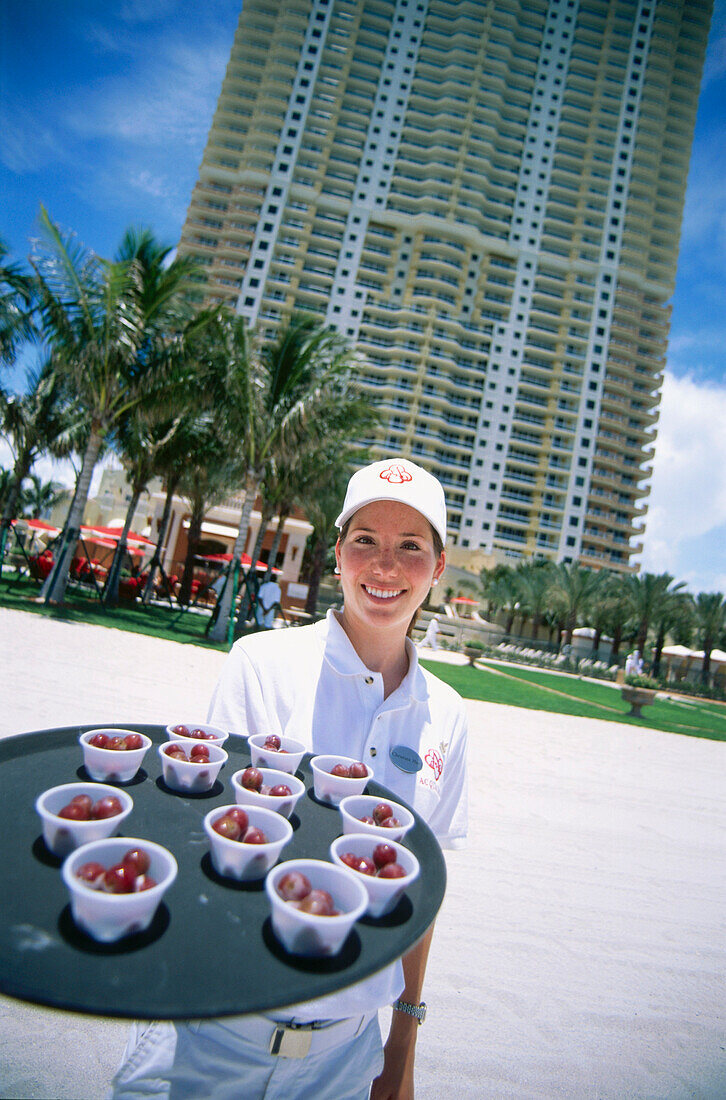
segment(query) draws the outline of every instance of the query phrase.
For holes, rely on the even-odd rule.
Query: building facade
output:
[[[227,302],[264,332],[271,332],[295,309],[317,314],[354,340],[365,359],[359,383],[382,412],[382,430],[369,442],[374,456],[408,455],[432,470],[446,486],[454,545],[503,559],[537,555],[629,571],[644,528],[689,158],[712,3],[708,0],[291,0],[246,0],[179,248],[204,265],[195,294],[200,303]]]

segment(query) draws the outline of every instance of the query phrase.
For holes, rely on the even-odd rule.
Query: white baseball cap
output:
[[[409,460],[397,457],[376,462],[362,468],[352,475],[348,484],[343,508],[335,523],[341,529],[351,516],[365,505],[381,500],[397,501],[413,508],[425,517],[440,536],[442,543],[446,542],[446,505],[444,491],[438,479],[421,467]]]

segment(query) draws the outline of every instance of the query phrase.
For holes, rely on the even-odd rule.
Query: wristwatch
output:
[[[424,1022],[426,1015],[427,1007],[424,1001],[417,1005],[398,1000],[393,1005],[394,1010],[400,1011],[417,1019],[419,1026]]]

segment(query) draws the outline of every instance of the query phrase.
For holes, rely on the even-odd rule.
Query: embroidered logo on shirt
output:
[[[390,466],[382,470],[379,475],[380,478],[389,482],[389,484],[401,484],[413,480],[412,474],[399,464],[393,462]]]
[[[438,781],[442,773],[443,767],[443,759],[435,750],[431,749],[425,756],[425,760],[434,773],[434,777]]]

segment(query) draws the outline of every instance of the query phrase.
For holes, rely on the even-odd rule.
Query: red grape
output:
[[[145,891],[154,887],[157,885],[157,881],[149,875],[145,875],[137,880],[136,888],[137,892]]]
[[[90,814],[92,806],[92,798],[87,794],[80,794],[75,796],[71,800],[72,803],[81,805],[87,809]]]
[[[330,774],[337,777],[349,778],[350,774],[349,767],[342,763],[337,763],[330,769]]]
[[[264,748],[273,751],[280,751],[281,747],[281,739],[276,735],[268,735],[264,743]]]
[[[124,739],[126,751],[131,751],[139,749],[143,747],[143,738],[137,733],[126,734]]]
[[[368,825],[375,825],[374,819],[369,816],[364,816],[358,820]]]
[[[254,826],[250,826],[242,838],[243,842],[247,844],[264,844],[268,843],[266,836],[260,829]]]
[[[340,855],[341,862],[342,862],[352,869],[357,871],[360,860],[360,857],[351,852],[347,852]]]
[[[386,803],[379,803],[374,808],[372,812],[373,819],[378,826],[387,818],[392,817],[393,813],[392,807]]]
[[[173,728],[172,732],[179,736],[186,737],[190,737],[190,732],[187,726],[181,724],[174,727]]]
[[[375,865],[379,870],[386,865],[396,862],[396,850],[390,845],[382,843],[376,846],[372,855],[373,861]]]
[[[139,848],[135,848],[127,851],[123,857],[122,863],[131,867],[137,875],[145,875],[150,866],[150,858],[148,854],[144,849]]]
[[[242,786],[247,789],[259,792],[263,782],[263,776],[259,769],[252,767],[248,767],[242,774],[240,781]]]
[[[380,827],[389,828],[398,828],[402,825],[399,820],[392,816],[391,816],[380,822]]]
[[[83,821],[90,820],[91,815],[88,810],[83,804],[75,802],[71,802],[59,810],[57,816],[65,819],[77,821]]]
[[[333,900],[331,896],[327,891],[319,889],[313,889],[298,903],[298,908],[304,912],[321,916],[331,916],[335,914],[335,910]]]
[[[133,867],[120,863],[114,865],[106,871],[103,880],[103,888],[106,892],[118,894],[121,893],[129,893],[133,891],[137,876],[136,872]]]
[[[92,808],[91,815],[94,820],[105,819],[116,815],[122,812],[122,806],[120,800],[115,796],[106,796],[95,803]]]
[[[286,901],[299,901],[306,897],[311,891],[311,885],[309,880],[305,875],[300,872],[293,871],[285,873],[281,876],[277,884],[277,890],[280,896]]]
[[[106,872],[106,870],[103,865],[96,861],[91,861],[81,865],[76,872],[76,876],[85,882],[86,884],[95,888],[100,888],[102,884],[102,879]]]
[[[124,738],[120,736],[114,736],[109,739],[105,748],[112,751],[125,751],[126,747]]]
[[[188,733],[191,738],[206,740],[210,740],[214,739],[215,735],[204,730],[205,729],[197,728]]]
[[[361,762],[354,762],[349,767],[349,776],[356,779],[365,778],[368,776],[368,770],[365,764]]]
[[[209,749],[207,745],[201,744],[195,744],[190,751],[189,758],[189,762],[209,763]]]
[[[369,859],[365,857],[360,857],[356,868],[360,873],[372,876],[376,876],[376,866],[372,859]]]
[[[88,739],[88,744],[100,748],[106,748],[110,739],[105,733],[97,733]]]
[[[405,877],[406,872],[402,866],[396,862],[386,863],[379,871],[377,875],[381,878],[396,878]]]
[[[244,833],[247,829],[249,824],[248,813],[241,807],[235,807],[227,811],[226,816],[234,820],[239,826],[241,833]]]
[[[289,786],[285,784],[280,784],[270,788],[269,795],[275,797],[286,797],[291,796],[292,792]]]
[[[170,757],[186,761],[187,759],[185,751],[177,741],[164,748],[164,753]]]
[[[241,835],[241,830],[239,824],[231,817],[227,815],[223,815],[212,823],[212,829],[221,836],[231,840],[239,840]]]

